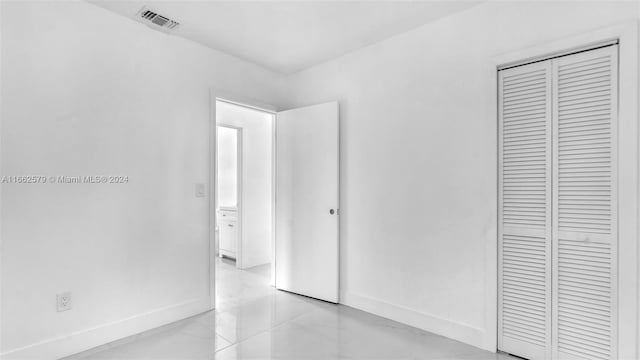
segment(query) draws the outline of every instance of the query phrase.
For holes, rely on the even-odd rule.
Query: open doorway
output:
[[[245,300],[246,297],[258,295],[265,291],[271,291],[274,246],[273,231],[274,216],[273,203],[274,197],[273,174],[273,139],[274,113],[222,100],[216,99],[215,109],[216,119],[216,143],[215,230],[216,302],[218,306]]]
[[[277,112],[220,99],[212,95],[215,121],[212,127],[213,142],[212,155],[221,153],[225,160],[215,155],[211,188],[217,192],[210,203],[212,219],[216,226],[210,228],[212,296],[219,311],[226,304],[240,303],[281,290],[334,303],[339,300],[339,108],[336,101]],[[219,179],[218,172],[229,171],[226,179]],[[218,144],[231,147],[224,149],[218,149]],[[235,185],[224,187],[235,181]]]
[[[241,217],[237,215],[241,213],[240,204],[242,185],[242,128],[219,124],[217,128],[217,198],[216,214],[217,218],[216,255],[231,262],[236,266],[241,263],[241,246],[239,246]]]

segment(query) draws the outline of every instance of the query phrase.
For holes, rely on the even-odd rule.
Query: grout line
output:
[[[258,332],[244,339],[220,349],[215,351],[215,353],[221,351],[230,347],[234,345],[238,345],[256,337],[265,333],[269,332],[303,316],[310,314],[322,309],[318,308],[315,308],[312,310],[295,316],[271,327],[267,329]]]
[[[226,347],[233,345],[234,344],[236,344],[234,342],[226,338],[220,334],[214,329],[214,332],[216,336],[218,336],[227,342],[231,344]]]

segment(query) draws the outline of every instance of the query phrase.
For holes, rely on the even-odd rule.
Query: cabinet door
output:
[[[550,358],[551,352],[551,101],[551,61],[546,61],[499,71],[499,273],[498,346],[500,350],[532,360]]]
[[[555,59],[553,64],[554,84],[554,196],[553,203],[554,281],[553,286],[554,352],[557,359],[617,359],[616,347],[617,309],[617,78],[617,45]]]
[[[219,244],[222,255],[234,257],[236,253],[237,249],[237,232],[236,221],[220,221],[220,242]]]

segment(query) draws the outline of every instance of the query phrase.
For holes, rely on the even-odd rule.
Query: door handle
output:
[[[335,210],[334,209],[330,209],[329,213],[331,214],[329,215],[334,215],[335,214]]]

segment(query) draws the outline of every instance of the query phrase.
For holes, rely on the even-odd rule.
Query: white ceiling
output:
[[[126,1],[88,0],[92,3],[125,16],[133,18],[144,4],[164,16],[180,21],[181,25],[175,34],[284,74],[294,73],[363,47],[407,31],[472,6],[481,1],[409,1],[403,0],[397,1],[346,1],[336,0],[314,1],[245,1],[241,0],[229,1],[165,1],[152,0],[148,1],[130,0]]]

